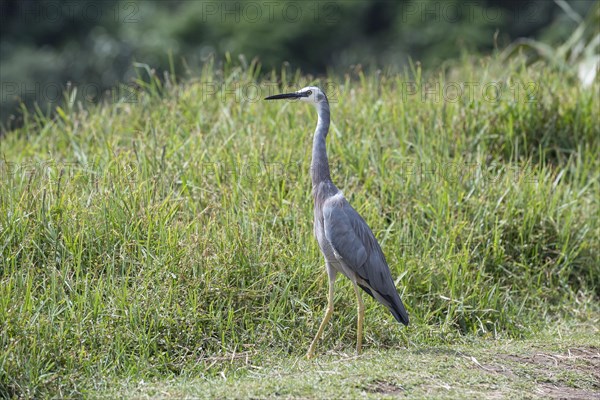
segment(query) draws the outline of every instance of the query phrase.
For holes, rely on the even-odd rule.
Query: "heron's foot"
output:
[[[359,327],[357,334],[357,338],[356,349],[357,355],[360,355],[362,352],[363,333],[362,330],[362,324],[360,324]]]
[[[306,356],[307,359],[309,360],[315,357],[315,350],[317,342],[316,337],[311,344],[311,345],[308,350]]]

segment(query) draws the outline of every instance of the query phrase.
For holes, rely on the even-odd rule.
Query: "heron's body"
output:
[[[362,330],[364,315],[364,308],[360,294],[359,287],[389,309],[392,314],[399,322],[408,325],[408,315],[397,292],[388,266],[383,253],[371,230],[363,219],[349,204],[342,193],[331,181],[329,166],[326,150],[326,139],[330,122],[330,108],[325,94],[317,87],[308,87],[294,93],[272,96],[266,99],[295,98],[314,103],[318,113],[318,121],[313,140],[311,170],[314,204],[314,233],[324,257],[329,280],[328,307],[324,318],[307,354],[309,358],[313,356],[316,344],[333,311],[333,300],[334,284],[337,274],[341,273],[352,281],[357,296],[358,310],[357,350],[360,354],[362,346]]]

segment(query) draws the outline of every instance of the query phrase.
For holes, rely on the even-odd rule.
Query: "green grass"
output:
[[[197,77],[182,82],[147,80],[132,102],[122,101],[82,109],[72,103],[50,118],[39,112],[27,113],[24,127],[1,137],[3,177],[0,189],[0,393],[9,397],[76,396],[110,390],[115,382],[166,381],[198,378],[251,379],[254,369],[276,364],[290,372],[297,368],[284,363],[302,357],[318,327],[326,303],[327,283],[321,256],[312,234],[312,203],[309,172],[311,138],[317,116],[309,105],[250,100],[276,92],[269,81],[286,88],[304,86],[313,78],[281,72],[263,78],[256,64],[240,68],[227,63],[222,71],[209,64]],[[333,180],[368,222],[381,243],[412,321],[409,329],[401,329],[383,307],[368,299],[365,332],[368,349],[361,372],[371,371],[370,360],[381,355],[390,365],[401,359],[405,348],[436,349],[472,341],[491,348],[497,340],[527,339],[554,325],[586,323],[598,319],[600,290],[600,228],[598,223],[600,135],[598,85],[584,91],[573,80],[542,66],[500,65],[494,60],[464,61],[440,73],[366,74],[359,69],[316,82],[327,89],[332,101],[332,127],[328,141]],[[335,315],[318,350],[351,353],[355,343],[356,306],[351,287],[341,278],[337,286]],[[504,85],[496,101],[479,88],[455,102],[443,100],[454,82],[478,82],[481,89],[492,81]],[[422,96],[428,89],[419,83],[439,81],[442,96]],[[434,354],[413,352],[403,365],[429,361]],[[252,368],[233,355],[252,353]],[[325,357],[323,362],[336,363],[336,355]],[[255,98],[250,89],[261,87]]]
[[[170,399],[193,398],[281,398],[320,399],[345,398],[476,399],[500,399],[562,398],[595,399],[600,389],[600,338],[597,326],[579,324],[560,329],[552,329],[543,335],[525,340],[493,340],[474,338],[450,345],[411,345],[402,349],[370,349],[360,356],[344,352],[334,351],[314,361],[307,361],[302,357],[263,357],[249,350],[229,358],[229,362],[238,364],[243,372],[207,377],[185,377],[167,380],[123,382],[94,396],[100,398],[147,398]],[[253,364],[256,358],[261,360],[258,365]],[[223,360],[215,358],[215,363]]]

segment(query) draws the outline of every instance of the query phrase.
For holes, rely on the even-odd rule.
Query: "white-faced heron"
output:
[[[372,231],[363,219],[344,197],[342,192],[332,183],[326,148],[326,139],[330,123],[330,108],[326,95],[317,87],[310,86],[293,93],[281,94],[268,97],[265,100],[286,99],[296,99],[313,104],[316,108],[318,115],[318,120],[313,142],[311,169],[312,185],[314,201],[314,232],[320,248],[324,256],[329,280],[328,306],[323,320],[307,353],[308,358],[313,357],[316,345],[333,312],[334,284],[338,271],[352,281],[357,298],[358,306],[357,341],[357,352],[361,354],[364,313],[364,307],[359,287],[379,302],[388,308],[397,321],[405,325],[409,323],[408,314],[397,292],[384,255]]]

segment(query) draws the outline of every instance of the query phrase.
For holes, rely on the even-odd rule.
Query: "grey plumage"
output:
[[[318,340],[333,311],[333,289],[337,273],[342,273],[354,283],[358,304],[358,327],[357,350],[360,354],[362,344],[362,321],[364,317],[364,307],[357,287],[359,287],[390,310],[395,319],[407,326],[409,322],[408,314],[397,292],[384,255],[371,230],[363,219],[345,199],[342,192],[331,181],[330,172],[326,149],[326,139],[330,123],[330,108],[325,94],[318,87],[306,87],[296,92],[268,97],[267,100],[293,98],[314,104],[318,114],[317,128],[314,133],[311,168],[314,203],[314,232],[325,259],[329,280],[328,309],[318,332],[309,349],[307,356],[312,357]]]

